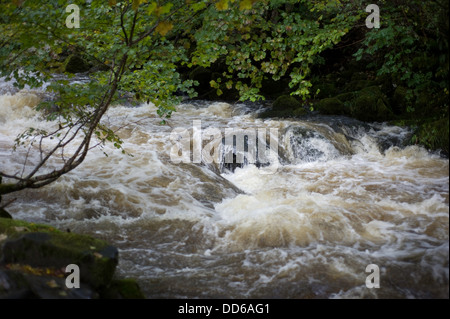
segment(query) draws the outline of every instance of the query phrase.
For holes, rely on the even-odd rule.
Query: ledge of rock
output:
[[[35,298],[50,299],[68,298],[72,299],[87,298],[140,298],[144,297],[135,281],[131,279],[115,280],[114,274],[118,261],[118,249],[104,241],[85,235],[63,232],[49,226],[4,218],[0,218],[0,298]],[[71,264],[78,265],[80,288],[71,288],[66,283],[71,271],[66,272],[66,267]]]

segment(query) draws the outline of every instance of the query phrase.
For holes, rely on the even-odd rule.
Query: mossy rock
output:
[[[343,93],[336,96],[337,99],[344,103],[349,102],[350,102],[355,98],[356,94],[355,92],[346,92],[348,93]]]
[[[321,100],[317,103],[315,105],[315,109],[319,111],[321,114],[328,115],[350,115],[350,111],[348,107],[341,101],[337,98],[336,97],[332,98],[326,98]]]
[[[296,99],[293,97],[289,95],[281,95],[274,101],[272,106],[272,110],[277,111],[293,110],[297,109],[301,107],[301,103]]]
[[[55,268],[63,268],[70,264],[75,264],[79,266],[80,270],[80,280],[88,284],[94,288],[98,288],[108,286],[114,274],[118,261],[118,252],[116,248],[101,240],[89,236],[72,233],[61,232],[52,227],[8,219],[0,219],[0,234],[4,236],[0,252],[1,258],[0,264],[20,264],[44,268],[48,267]]]
[[[367,122],[374,122],[385,121],[394,119],[394,115],[391,110],[387,105],[387,99],[383,94],[378,86],[373,86],[364,89],[357,93],[357,96],[354,100],[352,106],[352,116],[359,120]]]
[[[71,54],[66,60],[64,64],[64,70],[65,72],[74,73],[80,73],[89,71],[90,67],[91,67],[89,63],[84,60],[83,58],[78,55],[74,54]]]
[[[308,112],[305,108],[301,107],[296,109],[295,109],[292,113],[294,117],[301,117],[307,114],[308,114]]]
[[[303,109],[301,104],[298,100],[293,97],[289,95],[282,95],[275,100],[272,105],[272,109],[266,111],[259,114],[259,118],[275,118],[277,117],[282,118],[286,118],[299,116],[305,114],[299,109]]]

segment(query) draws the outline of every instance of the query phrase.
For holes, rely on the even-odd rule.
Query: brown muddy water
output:
[[[114,127],[126,126],[120,131],[128,156],[107,145],[90,153],[82,166],[45,188],[9,195],[4,199],[19,198],[9,209],[14,218],[49,224],[61,229],[97,236],[120,248],[120,260],[117,273],[118,277],[135,277],[149,298],[449,298],[449,161],[416,146],[403,147],[401,143],[412,134],[407,129],[381,124],[363,124],[346,118],[312,117],[307,119],[261,120],[254,115],[263,107],[213,102],[182,103],[167,126],[160,126],[154,105],[144,104],[138,107],[116,106],[111,108],[106,119]],[[220,163],[175,163],[171,157],[175,141],[169,137],[174,128],[184,128],[194,135],[193,122],[200,120],[202,130],[214,128],[224,132],[226,128],[275,129],[279,153],[271,168],[250,164],[229,171]],[[40,101],[36,92],[24,91],[13,93],[4,90],[0,98],[0,164],[3,171],[21,171],[25,150],[10,152],[16,136],[28,127],[42,127],[41,115],[32,108]],[[374,263],[380,268],[380,288],[366,288],[366,266]],[[29,164],[37,160],[37,150],[29,156]]]

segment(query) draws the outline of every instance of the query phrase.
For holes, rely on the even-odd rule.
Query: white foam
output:
[[[347,285],[343,290],[326,290],[326,297],[339,298],[378,297],[364,286],[365,266],[375,261],[386,267],[404,267],[417,260],[424,270],[416,275],[445,282],[449,272],[442,267],[448,260],[448,201],[448,162],[418,147],[394,148],[381,152],[373,135],[362,135],[358,143],[353,143],[355,155],[345,154],[326,138],[311,138],[308,144],[326,154],[319,160],[307,162],[301,160],[281,165],[271,174],[263,174],[264,169],[249,165],[219,176],[200,164],[175,164],[170,161],[170,126],[160,126],[154,104],[143,104],[135,109],[119,105],[109,109],[105,121],[115,128],[123,127],[118,133],[124,140],[124,148],[134,156],[124,155],[110,144],[90,152],[82,166],[41,190],[25,192],[10,210],[16,217],[52,223],[64,228],[99,234],[117,243],[132,260],[121,261],[121,274],[139,274],[139,278],[170,280],[165,277],[179,273],[189,279],[212,275],[204,281],[227,287],[238,296],[261,296],[265,290],[274,291],[280,286],[292,287],[297,282],[310,284],[314,293],[324,297],[320,289],[334,285],[323,281],[337,278]],[[28,126],[47,125],[33,109],[32,103],[20,96],[2,95],[0,99],[0,163],[3,170],[19,170],[23,152],[10,153],[14,138]],[[192,127],[192,119],[201,119],[206,126],[215,124],[219,127],[278,127],[281,132],[292,125],[292,121],[258,120],[234,114],[230,104],[214,103],[204,108],[185,105],[169,121],[170,125]],[[385,127],[383,134],[404,134],[401,129]],[[175,264],[174,258],[186,259],[193,263]],[[227,278],[236,273],[231,287]],[[321,127],[322,136],[332,128]],[[243,191],[240,195],[231,184]]]

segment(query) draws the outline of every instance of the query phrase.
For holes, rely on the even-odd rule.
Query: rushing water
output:
[[[114,128],[124,126],[118,134],[125,140],[125,149],[134,156],[128,156],[109,146],[91,151],[82,166],[47,187],[6,196],[5,200],[19,197],[8,209],[14,218],[50,224],[60,228],[93,235],[111,242],[120,249],[119,277],[136,277],[148,298],[448,298],[449,276],[449,161],[416,146],[403,147],[403,143],[412,134],[407,129],[379,124],[364,124],[341,117],[313,117],[305,119],[261,120],[254,115],[264,107],[239,104],[197,102],[181,104],[167,126],[160,126],[154,105],[144,104],[138,107],[116,106],[111,108],[106,119]],[[274,129],[278,132],[279,156],[276,160],[277,167],[268,173],[267,167],[249,164],[230,170],[219,164],[174,163],[170,156],[174,143],[169,136],[174,128],[183,127],[193,134],[193,121],[201,120],[202,129],[216,128],[223,132],[227,128]],[[25,151],[11,152],[15,137],[27,127],[42,125],[41,116],[33,110],[41,93],[31,91],[11,92],[4,82],[0,98],[0,166],[4,171],[20,171]],[[380,289],[366,288],[366,267],[374,263],[380,268]],[[29,162],[38,154],[30,154]]]

